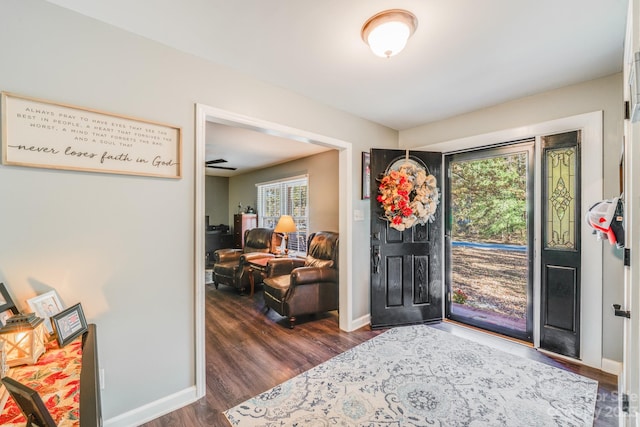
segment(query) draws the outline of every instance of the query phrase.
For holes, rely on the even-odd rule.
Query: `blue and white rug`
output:
[[[467,426],[471,427],[500,426],[592,426],[597,390],[597,382],[579,375],[503,352],[424,325],[416,325],[391,329],[364,343],[225,412],[227,418],[233,426],[296,426],[305,427],[338,426],[396,427],[407,426]]]

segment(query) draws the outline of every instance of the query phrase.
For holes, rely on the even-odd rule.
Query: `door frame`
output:
[[[581,150],[582,148],[581,170],[590,172],[582,175],[581,202],[581,212],[587,212],[592,204],[603,199],[603,110],[592,112],[484,134],[471,136],[423,146],[411,147],[412,150],[440,151],[445,154],[529,138],[536,138],[535,157],[540,159],[540,136],[575,130],[582,130]],[[582,256],[581,275],[582,279],[581,298],[581,360],[566,358],[572,361],[599,369],[602,369],[602,321],[603,317],[602,296],[603,287],[602,266],[602,258],[603,250],[602,243],[592,236],[589,227],[581,227]],[[536,237],[535,241],[534,274],[534,346],[539,348],[540,326],[540,259],[541,243],[538,236],[541,225],[540,213],[536,212],[534,223]],[[535,161],[535,197],[539,199],[541,188],[540,176],[541,170],[541,162]]]
[[[353,248],[353,241],[351,219],[353,215],[353,164],[352,143],[280,124],[235,113],[230,111],[196,103],[195,108],[195,126],[194,169],[195,173],[194,236],[194,251],[195,303],[194,307],[195,337],[195,378],[197,399],[206,396],[205,314],[205,248],[204,244],[205,228],[205,157],[206,125],[207,121],[271,134],[305,143],[315,144],[339,150],[339,226],[341,250],[339,252],[339,326],[341,330],[352,331],[361,325],[353,318],[352,301],[353,286],[351,272]]]

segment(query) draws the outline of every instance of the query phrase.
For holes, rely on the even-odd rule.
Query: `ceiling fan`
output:
[[[238,168],[234,167],[220,166],[218,164],[227,162],[227,160],[220,158],[218,159],[210,160],[205,162],[205,166],[209,168],[223,169],[226,170],[235,170]]]

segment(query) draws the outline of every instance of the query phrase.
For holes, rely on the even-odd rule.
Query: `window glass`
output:
[[[293,233],[289,233],[289,241],[288,245],[290,251],[302,253],[306,253],[306,242],[308,231],[308,177],[303,176],[265,183],[256,184],[258,199],[257,204],[258,210],[259,226],[274,229],[281,215],[289,215],[293,218],[298,232]]]

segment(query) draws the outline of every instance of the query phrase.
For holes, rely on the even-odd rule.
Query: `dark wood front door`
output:
[[[543,183],[542,202],[541,307],[541,326],[540,347],[569,357],[580,358],[580,271],[581,263],[580,246],[580,227],[582,216],[580,209],[580,131],[574,131],[561,134],[542,137],[542,179]]]
[[[377,199],[379,179],[394,165],[406,158],[405,150],[391,150],[371,149],[371,271],[370,275],[371,291],[371,326],[375,328],[438,321],[443,318],[442,244],[443,240],[442,223],[442,206],[437,206],[434,221],[423,225],[418,224],[401,232],[389,226],[388,221],[384,219],[384,211]],[[426,167],[428,173],[436,177],[439,189],[442,181],[441,171],[442,157],[441,153],[410,151],[409,159]]]

